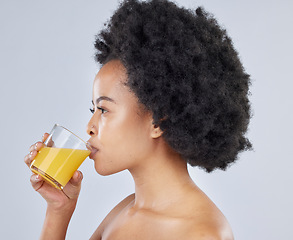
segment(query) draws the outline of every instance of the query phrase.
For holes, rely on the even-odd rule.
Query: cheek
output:
[[[107,121],[101,121],[99,125],[98,134],[96,139],[97,147],[98,145],[100,150],[95,159],[95,168],[98,173],[102,175],[108,175],[123,170],[127,168],[131,153],[130,148],[131,150],[132,134],[127,123],[122,124],[118,121],[111,121],[107,119]]]
[[[106,147],[112,147],[114,144],[116,148],[117,147],[125,145],[135,137],[136,137],[136,134],[133,134],[134,129],[139,128],[137,119],[134,116],[130,115],[128,109],[120,109],[119,113],[115,113],[104,118],[104,120],[102,116],[99,122],[98,140]]]
[[[113,151],[121,146],[123,146],[127,140],[125,140],[129,138],[127,136],[129,133],[129,128],[130,126],[124,121],[119,121],[119,119],[106,119],[105,121],[101,120],[99,124],[99,128],[98,132],[97,141],[99,141],[101,148],[105,148]]]
[[[128,168],[132,164],[135,162],[140,161],[140,159],[146,156],[146,154],[149,150],[149,143],[150,139],[148,136],[146,126],[142,122],[137,119],[128,119],[128,121],[117,121],[111,123],[110,121],[100,126],[100,130],[98,135],[99,143],[101,150],[99,154],[99,159],[97,167],[97,171],[101,174],[100,172],[107,172],[106,168],[108,169],[112,168],[112,170],[117,169],[117,171]]]
[[[96,143],[100,150],[95,160],[95,168],[98,173],[102,175],[107,175],[130,168],[139,163],[148,156],[151,151],[151,139],[148,133],[148,125],[149,121],[148,118],[140,118],[133,109],[128,106],[128,108],[124,108],[120,107],[118,112],[100,117],[98,125],[98,133],[96,139]]]
[[[148,151],[148,148],[150,139],[147,133],[145,125],[141,124],[141,122],[137,122],[133,121],[129,126],[121,131],[117,137],[116,147],[120,146],[119,147],[120,154],[124,156],[129,158],[129,160],[133,160],[136,161],[144,157],[146,152]]]

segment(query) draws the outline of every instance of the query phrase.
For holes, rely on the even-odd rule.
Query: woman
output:
[[[246,74],[230,39],[214,18],[199,7],[195,12],[181,8],[166,0],[154,0],[143,2],[129,0],[123,2],[115,13],[106,27],[96,38],[95,46],[97,50],[96,59],[102,66],[94,81],[93,88],[93,115],[88,124],[89,143],[93,148],[90,157],[94,162],[96,171],[102,175],[108,175],[128,169],[135,181],[135,193],[122,200],[106,217],[94,233],[90,239],[169,239],[233,239],[232,231],[223,214],[203,192],[197,187],[188,174],[187,164],[200,167],[210,172],[216,169],[224,170],[236,160],[239,152],[252,148],[249,140],[244,137],[250,117],[250,105],[247,97],[250,80]],[[82,173],[77,171],[62,192],[55,189],[42,180],[40,176],[32,175],[31,182],[34,189],[40,193],[47,202],[47,212],[42,232],[41,239],[65,239],[68,224],[75,208],[81,185]],[[43,146],[44,141],[48,136],[47,132],[41,141],[31,146],[29,155],[24,158],[28,165]]]

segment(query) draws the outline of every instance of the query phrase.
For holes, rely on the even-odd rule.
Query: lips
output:
[[[88,148],[91,152],[89,156],[90,159],[94,159],[93,158],[96,152],[98,152],[98,149],[94,147],[89,143],[91,142],[87,142],[90,146],[90,148]]]

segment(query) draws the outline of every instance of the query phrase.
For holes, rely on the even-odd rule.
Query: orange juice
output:
[[[81,164],[90,153],[90,150],[84,150],[63,148],[59,148],[43,147],[39,152],[32,163],[30,168],[33,172],[42,176],[48,182],[55,187],[59,189],[63,189],[63,188],[67,183]]]

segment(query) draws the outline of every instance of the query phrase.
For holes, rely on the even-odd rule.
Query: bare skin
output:
[[[125,84],[127,80],[125,68],[119,60],[112,60],[103,66],[95,78],[93,90],[94,113],[88,124],[87,132],[90,136],[89,143],[94,149],[90,156],[93,160],[97,172],[102,175],[108,175],[125,170],[130,171],[135,183],[135,194],[130,195],[117,205],[106,217],[91,237],[92,240],[145,239],[159,240],[186,239],[222,239],[229,240],[234,238],[230,226],[222,213],[204,193],[197,187],[188,174],[186,162],[166,144],[162,136],[162,132],[158,127],[153,125],[152,116],[149,112],[143,110],[136,97]],[[69,221],[74,210],[80,189],[82,174],[77,171],[62,192],[53,188],[34,175],[31,179],[32,186],[44,197],[48,204],[46,217],[41,238],[46,239],[50,233],[49,239],[64,239]],[[31,147],[32,154],[25,157],[25,162],[29,164],[42,146],[41,142]]]
[[[40,239],[54,239],[58,240],[61,239],[65,239],[67,228],[70,220],[75,209],[81,186],[82,176],[82,172],[76,171],[71,179],[68,184],[64,187],[63,191],[58,190],[47,183],[43,181],[42,177],[33,173],[30,179],[33,188],[46,200],[47,204],[47,208],[46,215],[41,234]],[[31,146],[29,150],[30,154],[26,155],[24,159],[25,162],[29,167],[31,162],[36,156],[39,150],[43,147],[45,141],[49,135],[48,133],[45,133],[41,141],[36,143]]]

